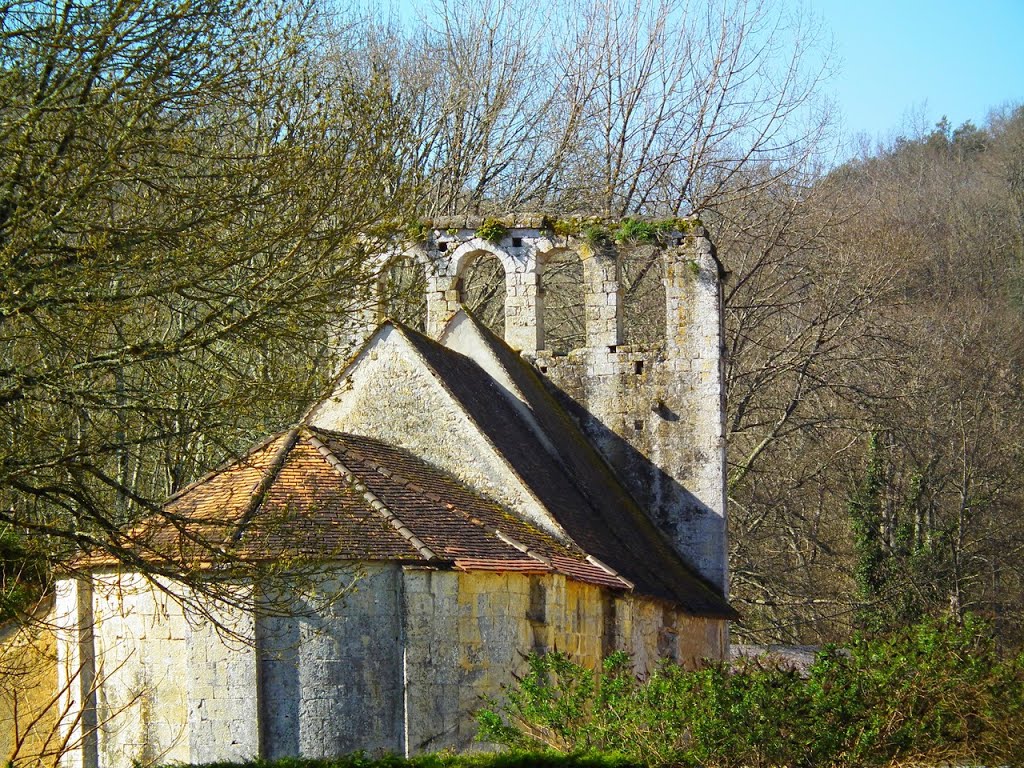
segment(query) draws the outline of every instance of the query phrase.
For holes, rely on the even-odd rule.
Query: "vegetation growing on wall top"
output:
[[[497,244],[507,235],[508,229],[499,221],[493,218],[487,218],[476,231],[476,235],[480,238],[492,243]]]
[[[576,238],[593,247],[612,243],[636,245],[651,243],[667,244],[673,235],[688,235],[704,225],[697,217],[686,218],[644,219],[633,217],[614,219],[599,216],[556,218],[544,216],[537,221],[523,224],[509,223],[514,217],[499,218],[490,216],[477,226],[456,226],[443,219],[438,221],[427,219],[416,221],[399,228],[407,242],[421,243],[428,242],[438,231],[455,237],[464,229],[474,232],[475,236],[497,245],[515,228],[536,229],[559,238]],[[525,217],[524,221],[529,221],[530,217]]]

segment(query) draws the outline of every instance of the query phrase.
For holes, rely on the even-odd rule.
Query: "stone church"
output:
[[[388,319],[377,327],[300,424],[274,435],[167,501],[167,515],[183,524],[153,526],[148,541],[156,550],[187,552],[195,530],[218,538],[234,556],[303,567],[305,586],[283,597],[296,607],[292,613],[214,604],[193,610],[183,587],[96,559],[85,577],[59,582],[55,610],[68,768],[341,754],[358,749],[411,753],[472,744],[475,711],[522,672],[527,654],[557,649],[593,666],[614,649],[630,652],[640,675],[664,658],[688,665],[727,654],[728,629],[722,367],[721,268],[700,225],[670,233],[653,252],[664,315],[664,337],[648,345],[624,344],[620,257],[610,242],[596,249],[523,218],[510,221],[500,238],[480,238],[469,220],[438,227],[408,253],[427,275],[424,332]],[[544,332],[545,266],[566,252],[582,260],[585,344],[561,356],[546,351]],[[461,309],[466,266],[484,255],[498,260],[505,275],[504,339]]]

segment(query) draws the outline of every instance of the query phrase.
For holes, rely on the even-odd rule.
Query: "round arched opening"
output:
[[[470,255],[460,273],[459,284],[460,301],[475,317],[500,338],[505,338],[505,308],[507,291],[505,270],[498,257],[485,251]]]
[[[540,274],[540,287],[543,311],[543,348],[556,355],[564,355],[573,350],[584,347],[586,343],[586,322],[584,302],[584,272],[582,260],[574,251],[560,250],[547,255],[543,262]]]

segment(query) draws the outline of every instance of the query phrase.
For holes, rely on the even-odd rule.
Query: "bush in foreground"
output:
[[[667,664],[644,681],[636,680],[626,654],[612,654],[598,675],[557,653],[531,657],[529,673],[510,691],[505,707],[492,706],[480,712],[481,738],[519,749],[544,746],[570,753],[610,752],[649,766],[702,766],[722,768],[880,766],[910,763],[1024,765],[1024,656],[1004,660],[998,656],[988,627],[973,617],[960,626],[948,621],[931,621],[877,638],[856,637],[846,648],[825,648],[805,675],[775,666],[750,663],[736,669],[720,665],[690,672]]]
[[[636,762],[623,756],[605,755],[572,755],[550,750],[511,751],[501,753],[485,753],[469,755],[459,755],[443,752],[404,758],[394,755],[370,757],[363,753],[328,759],[286,758],[272,761],[258,760],[243,762],[223,762],[203,764],[192,768],[641,768]]]

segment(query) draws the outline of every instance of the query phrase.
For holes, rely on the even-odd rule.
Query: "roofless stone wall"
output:
[[[726,527],[724,392],[721,268],[708,235],[698,220],[676,220],[670,228],[648,224],[646,240],[615,242],[615,235],[625,230],[591,220],[554,222],[540,215],[484,219],[460,217],[425,221],[417,242],[399,256],[413,259],[425,272],[426,300],[425,331],[435,337],[466,299],[461,282],[469,264],[484,254],[499,259],[505,275],[504,340],[535,364],[639,502],[647,508],[684,557],[724,594],[728,594]],[[569,252],[582,261],[585,345],[566,354],[556,354],[545,348],[545,268],[556,255]],[[623,270],[631,254],[643,247],[656,282],[661,283],[663,307],[649,307],[648,315],[631,318],[632,322],[665,321],[664,334],[632,333],[624,318],[626,300]],[[626,338],[651,338],[650,343],[625,345]]]

